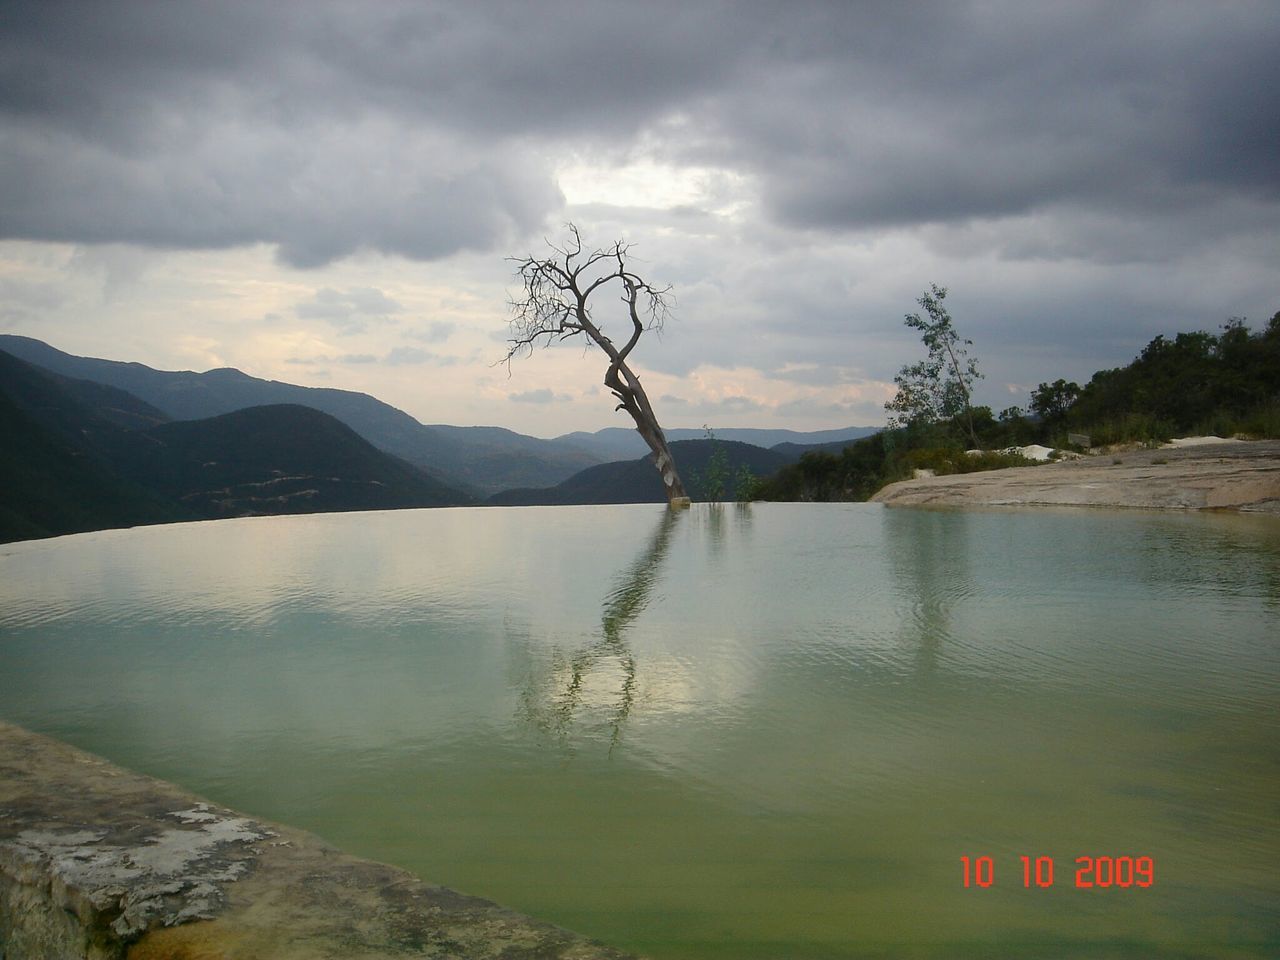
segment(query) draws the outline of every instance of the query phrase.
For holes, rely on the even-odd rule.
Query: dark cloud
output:
[[[167,248],[218,248],[260,242],[274,244],[283,263],[310,268],[365,248],[433,260],[465,249],[488,250],[535,230],[563,202],[548,165],[548,137],[585,135],[596,143],[631,135],[689,90],[712,81],[725,65],[702,46],[716,23],[715,11],[669,11],[660,42],[654,42],[652,11],[643,5],[551,5],[534,13],[524,4],[311,3],[306,5],[233,2],[173,4],[8,2],[0,13],[0,120],[5,144],[0,162],[5,188],[0,227],[6,237],[91,243],[112,241]]]
[[[1232,213],[1248,209],[1253,252],[1280,228],[1280,57],[1280,5],[1152,1],[1124,3],[708,3],[454,2],[185,3],[9,1],[0,10],[0,237],[199,249],[270,243],[286,265],[311,268],[365,249],[430,261],[465,250],[504,252],[538,234],[564,207],[553,164],[571,154],[606,163],[646,152],[668,162],[705,164],[750,176],[758,213],[787,229],[829,234],[929,225],[960,230],[995,223],[1003,237],[979,237],[1009,258],[1092,256],[1104,261],[1177,256],[1204,237],[1194,223],[1213,223],[1218,237],[1235,238]]]
[[[773,217],[796,226],[849,229],[1000,218],[1067,204],[1143,216],[1195,206],[1215,197],[1247,197],[1273,206],[1280,200],[1280,165],[1273,163],[1273,145],[1280,140],[1280,67],[1273,50],[1280,33],[1280,7],[1234,6],[1230,16],[1214,5],[1189,3],[952,5],[907,10],[910,23],[879,7],[834,4],[799,20],[797,31],[811,31],[813,41],[791,58],[776,57],[756,79],[749,76],[690,117],[680,153],[746,165],[762,178],[764,202]]]
[[[5,185],[0,224],[6,237],[93,243],[113,241],[168,248],[216,248],[261,242],[275,244],[281,261],[299,267],[316,266],[361,249],[375,249],[428,260],[466,249],[486,249],[534,227],[562,201],[543,161],[531,153],[496,149],[503,137],[428,106],[434,99],[460,110],[464,105],[434,89],[441,59],[433,55],[448,39],[434,32],[428,12],[398,6],[108,3],[85,5],[42,1],[5,4],[0,39],[0,115],[4,144],[0,166]],[[403,29],[402,43],[375,52],[370,36]],[[431,41],[428,48],[397,58],[417,30]],[[395,62],[406,72],[394,84],[379,65]]]
[[[173,119],[174,137],[143,154],[116,150],[70,133],[14,124],[6,133],[0,169],[6,185],[0,222],[10,238],[90,243],[119,242],[166,248],[220,248],[264,242],[276,245],[280,261],[295,267],[315,267],[361,250],[381,250],[427,261],[467,249],[486,249],[534,227],[561,202],[558,190],[538,165],[504,167],[483,157],[480,146],[378,123],[341,128],[312,127],[299,133],[242,123],[236,118],[183,117]]]

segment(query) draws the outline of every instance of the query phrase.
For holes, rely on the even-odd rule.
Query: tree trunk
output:
[[[609,369],[604,382],[620,401],[619,408],[626,410],[636,424],[637,430],[652,451],[654,463],[661,475],[669,507],[684,507],[690,505],[690,501],[679,475],[664,433],[650,407],[647,396],[638,379],[624,362],[616,362]]]
[[[688,506],[690,501],[677,471],[675,463],[664,434],[657,422],[633,415],[639,432],[653,452],[653,460],[662,477],[663,482],[669,505],[675,507]]]

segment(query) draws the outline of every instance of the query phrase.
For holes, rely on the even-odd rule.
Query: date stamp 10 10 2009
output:
[[[1147,856],[1080,856],[1075,859],[1074,887],[1079,888],[1151,888],[1155,882],[1154,858]],[[1049,888],[1055,885],[1055,863],[1053,858],[1047,856],[1031,857],[1024,855],[1020,857],[1022,885],[1027,888]],[[964,888],[990,889],[995,883],[995,863],[991,856],[961,856]]]

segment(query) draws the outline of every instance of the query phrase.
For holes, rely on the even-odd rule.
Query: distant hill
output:
[[[230,367],[203,372],[156,370],[143,364],[74,356],[33,338],[0,334],[0,348],[65,380],[64,387],[82,397],[104,418],[119,426],[141,429],[163,422],[204,419],[256,406],[286,404],[303,405],[332,415],[380,450],[415,465],[444,484],[482,498],[503,490],[550,488],[592,465],[647,456],[647,448],[636,431],[628,427],[609,427],[593,433],[571,433],[552,440],[530,437],[499,427],[463,427],[438,424],[424,425],[408,414],[367,394],[329,388],[316,388],[256,378]],[[769,447],[779,444],[813,444],[849,441],[876,431],[875,427],[852,427],[836,430],[805,432],[771,429],[726,428],[715,433],[719,439]],[[666,431],[671,441],[702,440],[704,430],[679,428]],[[794,460],[799,454],[789,449],[782,451]]]
[[[771,450],[780,444],[811,445],[852,441],[877,432],[879,427],[856,427],[805,432],[780,429],[728,428],[714,430],[715,438],[726,441],[736,441]],[[610,427],[594,432],[574,432],[557,437],[555,441],[578,446],[603,460],[633,459],[646,453],[648,448],[637,432],[633,428]],[[704,429],[674,428],[664,430],[669,441],[697,440],[705,439]]]
[[[544,486],[555,484],[602,458],[575,445],[525,436],[501,428],[426,426],[404,412],[364,393],[328,388],[314,388],[256,378],[228,367],[202,373],[159,371],[142,364],[73,356],[32,338],[0,334],[0,349],[56,374],[91,381],[127,391],[174,420],[202,419],[260,405],[299,404],[333,415],[379,449],[422,468],[446,484],[485,494],[521,485]]]
[[[0,350],[0,478],[0,542],[135,525],[197,519],[197,514],[165,495],[119,475],[110,461],[127,455],[136,439],[105,419],[52,378]]]
[[[554,487],[543,489],[517,489],[495,494],[487,502],[492,505],[548,505],[664,502],[666,497],[660,476],[649,455],[638,459],[608,463],[588,468]],[[772,474],[789,463],[788,459],[771,451],[741,442],[699,439],[672,442],[670,446],[682,478],[694,499],[702,499],[697,476],[705,473],[711,458],[718,446],[727,455],[730,475],[746,465],[757,477]],[[733,499],[733,491],[731,483],[726,493],[726,499]]]
[[[71,447],[19,408],[8,396],[0,392],[0,444],[6,452],[0,459],[0,543],[108,528],[195,519],[195,515],[163,497],[120,478],[96,460]]]
[[[601,458],[570,444],[528,436],[501,427],[487,426],[464,427],[440,424],[432,424],[424,427],[431,435],[431,454],[438,462],[450,464],[450,472],[472,488],[487,493],[519,486],[541,486],[554,484],[585,468],[601,462]]]
[[[836,441],[816,443],[798,443],[786,442],[777,444],[770,448],[774,452],[784,456],[794,462],[807,453],[821,452],[839,454],[847,447],[853,444],[860,437],[853,440],[840,439]],[[880,431],[880,428],[858,428],[868,431],[862,436],[870,436]]]
[[[95,415],[118,427],[130,430],[142,430],[167,422],[172,419],[162,411],[124,390],[91,381],[58,375],[48,371],[42,371],[51,377],[66,393],[92,410]]]
[[[143,456],[154,443],[144,432],[121,427],[114,421],[121,419],[140,421],[141,417],[135,414],[121,414],[122,409],[146,410],[146,405],[121,391],[91,383],[58,376],[0,351],[0,392],[4,392],[14,404],[67,449],[91,458],[120,476],[124,475],[121,468]],[[21,455],[21,447],[5,453]]]
[[[471,498],[427,475],[409,463],[381,452],[332,416],[302,405],[269,405],[250,408],[198,421],[176,421],[150,429],[145,435],[155,443],[128,469],[131,476],[154,486],[205,517],[284,514],[452,505],[471,502]]]
[[[56,376],[0,351],[0,433],[5,457],[0,458],[0,541],[151,523],[232,516],[448,505],[474,502],[467,494],[448,487],[406,462],[382,453],[330,415],[297,404],[256,407],[210,419],[161,423],[140,431],[121,428],[107,416],[135,422],[152,418],[145,403],[120,391]]]

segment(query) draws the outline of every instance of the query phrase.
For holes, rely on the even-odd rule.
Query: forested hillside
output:
[[[1155,337],[1130,365],[1097,372],[1084,387],[1061,379],[1040,385],[1032,394],[1030,409],[1009,408],[996,415],[986,406],[971,410],[974,430],[986,454],[969,455],[968,421],[917,422],[858,441],[838,452],[820,451],[804,454],[795,465],[783,468],[761,485],[756,496],[769,500],[865,500],[885,484],[910,477],[919,468],[945,474],[1031,464],[1019,456],[998,452],[1008,447],[1037,444],[1066,451],[1111,444],[1164,442],[1175,436],[1210,435],[1255,438],[1280,437],[1280,316],[1277,312],[1262,331],[1252,333],[1242,320],[1228,321],[1218,334],[1197,332]]]
[[[602,459],[574,444],[526,436],[498,427],[458,427],[422,424],[407,413],[368,394],[345,390],[304,386],[253,377],[230,367],[201,372],[157,370],[139,363],[73,356],[32,338],[0,334],[0,349],[51,373],[116,388],[144,401],[169,420],[204,419],[256,406],[288,404],[307,406],[333,416],[380,450],[410,462],[447,485],[486,494],[516,486],[545,486],[553,484]]]
[[[332,416],[295,404],[256,407],[209,419],[158,423],[164,415],[121,390],[55,375],[0,352],[0,542],[142,524],[235,516],[450,505],[474,502],[468,495],[443,485],[410,464],[378,450]]]

